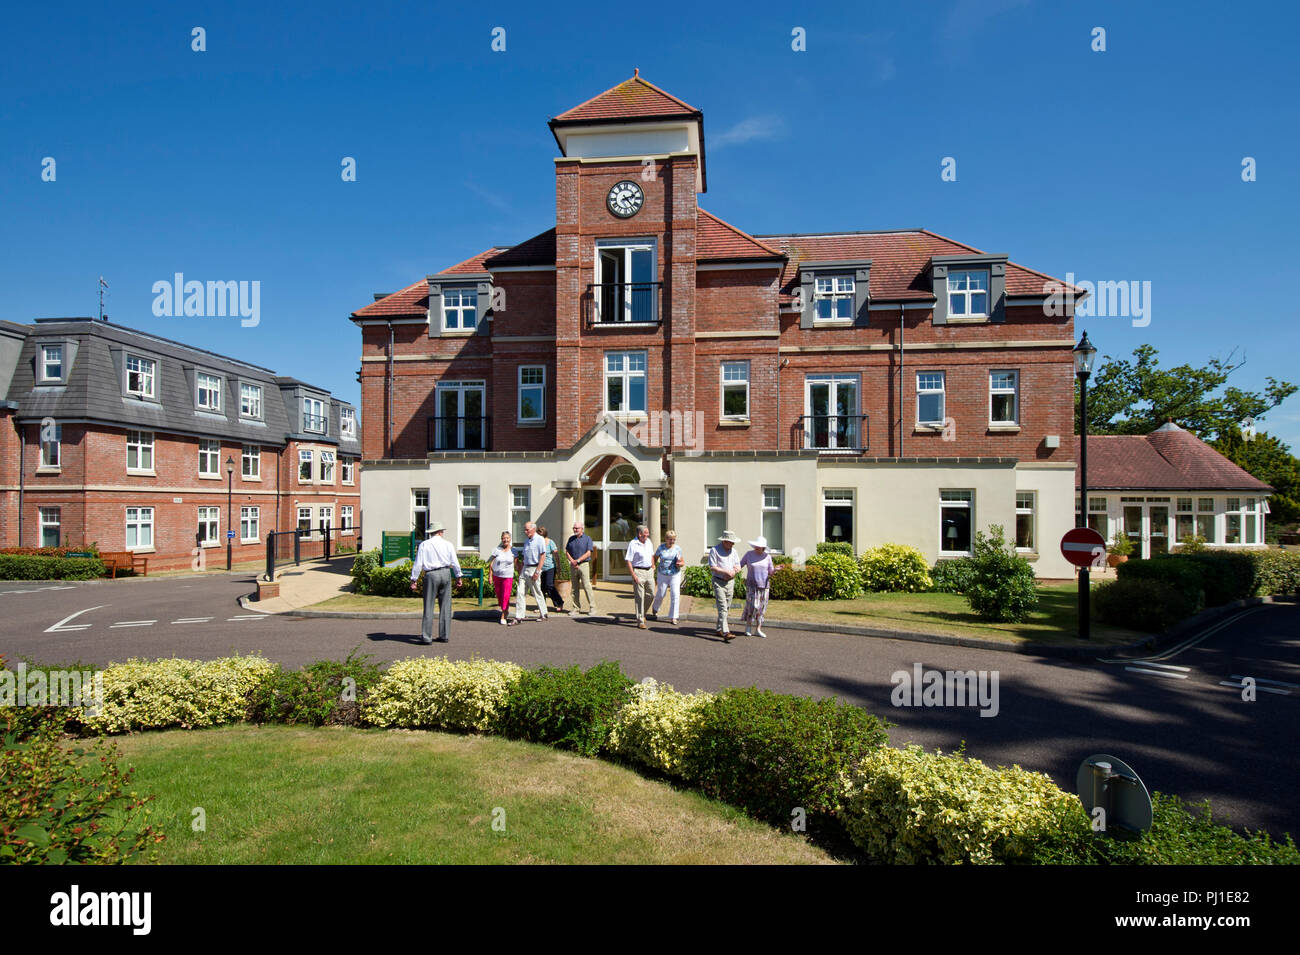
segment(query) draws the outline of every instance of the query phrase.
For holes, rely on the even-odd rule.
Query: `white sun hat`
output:
[[[752,548],[753,547],[766,549],[768,545],[764,536],[761,535],[754,540],[748,542]]]

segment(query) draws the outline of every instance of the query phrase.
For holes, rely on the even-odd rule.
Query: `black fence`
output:
[[[659,281],[648,282],[597,283],[589,285],[582,302],[587,325],[612,326],[626,324],[657,324],[661,321],[660,304],[660,293],[663,283]]]
[[[855,453],[869,450],[869,417],[865,415],[804,415],[797,418],[791,430],[791,447],[828,452],[840,452]]]
[[[427,451],[460,450],[489,450],[491,416],[429,416],[427,420]]]
[[[336,528],[326,524],[314,529],[300,527],[292,531],[269,532],[266,541],[266,565],[264,580],[273,581],[276,567],[291,564],[298,565],[305,561],[328,560],[333,556],[359,552],[362,548],[361,528],[358,524],[344,528]]]

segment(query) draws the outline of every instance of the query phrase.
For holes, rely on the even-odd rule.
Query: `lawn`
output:
[[[990,623],[980,620],[961,595],[936,593],[872,593],[854,600],[808,601],[769,601],[766,617],[772,620],[792,620],[998,639],[1014,642],[1023,641],[1054,644],[1077,644],[1077,585],[1071,582],[1038,586],[1039,605],[1023,623]],[[1092,643],[1126,643],[1141,639],[1145,634],[1100,624],[1093,614]],[[712,601],[696,600],[696,612],[708,612]]]
[[[132,789],[155,795],[151,820],[168,837],[159,847],[159,862],[171,864],[504,863],[567,863],[762,864],[829,863],[835,860],[800,837],[750,820],[738,810],[603,761],[585,759],[547,747],[495,738],[426,732],[246,725],[203,730],[136,734],[116,741],[125,761],[137,768]],[[197,807],[203,810],[207,831],[192,831]]]

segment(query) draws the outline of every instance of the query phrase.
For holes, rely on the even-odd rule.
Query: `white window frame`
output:
[[[724,421],[748,421],[750,417],[750,364],[748,360],[722,361],[719,367],[720,393],[719,418]],[[728,390],[742,389],[744,397],[744,409],[742,414],[726,414],[727,396]]]
[[[254,420],[262,420],[262,406],[263,390],[260,385],[246,382],[240,382],[240,416]]]
[[[322,399],[305,396],[302,399],[302,432],[322,434],[326,433],[327,425],[325,403]],[[314,424],[318,422],[320,427],[309,427],[309,423]],[[319,409],[313,412],[313,408]]]
[[[856,548],[856,494],[853,488],[824,488],[821,495],[820,518],[818,532],[818,542],[826,541],[826,510],[828,506],[835,507],[850,506],[850,524],[847,537],[850,544]]]
[[[61,462],[62,424],[57,422],[54,425],[54,435],[52,441],[45,441],[41,433],[45,430],[43,426],[38,426],[38,437],[41,437],[39,465],[39,470],[61,470]]]
[[[962,489],[940,488],[939,515],[940,545],[939,556],[972,556],[976,528],[975,511],[975,489]],[[947,544],[943,532],[943,510],[948,509],[958,509],[964,507],[969,513],[969,527],[970,549],[958,551],[947,550]],[[951,498],[945,499],[945,494],[960,495],[966,495],[966,498]]]
[[[304,531],[304,516],[306,527],[303,536],[309,538],[313,537],[315,533],[313,525],[313,513],[311,506],[296,506],[296,517],[295,530]]]
[[[916,421],[919,426],[942,426],[946,419],[946,373],[941,370],[916,371]],[[939,415],[937,419],[926,419],[922,417],[921,404],[922,396],[938,394],[940,398]],[[922,379],[926,376],[938,376],[938,388],[934,387],[932,377],[923,388]]]
[[[241,543],[247,543],[258,542],[260,535],[260,506],[240,506],[240,525]],[[247,531],[252,530],[251,536]]]
[[[198,474],[202,477],[220,477],[221,462],[220,458],[221,450],[221,441],[213,439],[200,439],[198,447]],[[204,470],[205,458],[209,459],[211,466],[209,470]]]
[[[351,485],[355,484],[355,458],[348,456],[340,456],[339,460],[340,468],[340,475],[341,483],[345,485]]]
[[[314,483],[314,476],[316,472],[315,463],[315,452],[311,449],[305,449],[299,448],[298,483],[303,484]],[[307,463],[308,476],[304,479],[302,472],[304,463]]]
[[[989,318],[990,274],[988,269],[964,269],[962,270],[949,270],[947,288],[949,299],[948,317],[953,318]],[[974,311],[971,305],[975,295],[984,295],[984,311]],[[982,277],[984,288],[973,288],[971,280],[976,276]],[[962,303],[961,311],[953,307],[954,297],[960,298]]]
[[[334,484],[334,471],[336,456],[335,451],[322,449],[320,453],[320,466],[319,483],[330,484]]]
[[[41,353],[39,363],[40,374],[39,379],[40,383],[57,382],[65,381],[64,354],[64,345],[56,343],[40,345]],[[60,373],[56,375],[48,374],[51,363],[56,363]],[[58,352],[58,357],[52,360],[50,356],[51,352]]]
[[[411,526],[413,531],[418,532],[423,525],[425,537],[427,537],[427,529],[430,523],[429,508],[430,488],[411,488]],[[422,514],[424,520],[419,520]]]
[[[125,375],[125,390],[127,394],[137,396],[143,399],[155,399],[157,388],[156,376],[157,372],[157,360],[127,353],[125,357],[124,367]],[[137,387],[131,388],[133,374],[137,376]],[[132,363],[136,363],[138,367],[132,369]]]
[[[220,506],[199,506],[198,511],[199,547],[214,547],[219,546],[220,538]]]
[[[655,290],[658,279],[657,240],[652,237],[629,237],[625,238],[596,240],[595,249],[594,276],[598,285],[613,284],[600,282],[603,275],[601,253],[622,249],[622,268],[624,292],[620,317],[601,316],[602,296],[599,292],[594,296],[594,312],[597,323],[610,324],[619,323],[646,326],[658,323],[660,317],[658,312],[659,304]],[[653,314],[650,320],[635,321],[634,285],[649,285]],[[648,252],[651,268],[649,280],[636,281],[631,278],[633,269],[632,260],[633,252]]]
[[[145,550],[152,550],[154,546],[154,507],[126,507],[126,533],[124,538],[127,542],[125,546],[126,551]],[[136,543],[133,545],[129,543],[132,526],[136,533]],[[148,543],[141,543],[141,536],[147,528]]]
[[[340,407],[340,435],[346,437],[356,437],[356,428],[355,409],[348,407]]]
[[[225,383],[221,377],[204,372],[196,372],[196,409],[219,413],[221,409],[221,394]],[[206,392],[208,400],[204,402]],[[205,379],[210,383],[205,385]]]
[[[540,423],[546,421],[546,365],[520,365],[517,370],[517,423]],[[539,391],[537,406],[539,413],[535,416],[529,417],[524,415],[524,392],[526,388]],[[525,372],[540,372],[540,381],[524,382]]]
[[[767,531],[764,520],[770,515],[775,515],[780,524],[781,536],[780,546],[773,546],[770,538],[768,551],[772,553],[783,553],[785,541],[784,511],[785,491],[784,486],[764,485],[760,487],[760,518],[759,523],[760,533],[767,538]],[[769,503],[769,492],[775,492],[775,504]]]
[[[39,546],[58,546],[62,543],[61,526],[61,506],[40,506],[38,510],[38,536]],[[54,528],[56,533],[56,540],[54,544],[46,544],[45,539],[46,528]]]
[[[613,351],[605,352],[603,358],[604,373],[603,378],[602,401],[606,412],[617,415],[627,416],[648,414],[649,397],[648,380],[648,352],[644,349],[630,351]],[[609,408],[609,384],[612,379],[622,380],[624,408]],[[642,380],[645,400],[645,407],[638,409],[630,407],[631,391],[631,382],[638,377]],[[610,370],[610,360],[614,358],[619,358],[621,367],[617,370]],[[630,367],[639,357],[642,368],[636,369]]]
[[[477,285],[448,287],[442,288],[442,331],[473,331],[478,324],[477,306],[478,302]],[[456,322],[449,321],[449,317],[455,315]],[[466,313],[470,314],[469,320],[466,319]]]
[[[126,457],[128,473],[141,473],[154,474],[155,448],[154,433],[149,431],[127,430],[126,435]],[[137,463],[133,466],[131,462],[131,452],[134,447],[137,452]],[[144,465],[144,458],[147,453],[148,463]]]
[[[989,420],[991,426],[1018,426],[1020,415],[1019,388],[1019,371],[1011,369],[997,369],[989,371]],[[994,417],[994,396],[1010,394],[1012,401],[1012,417],[1007,420],[1000,420]],[[995,376],[1009,376],[1011,381],[1010,387],[1003,383],[995,384]]]
[[[334,509],[333,505],[323,505],[318,508],[317,523],[317,528],[328,528],[332,531],[334,529],[333,518],[333,513]]]
[[[243,445],[241,449],[241,475],[244,480],[260,480],[260,466],[261,450],[259,445]]]
[[[853,307],[855,292],[855,277],[851,274],[815,275],[814,280],[813,325],[844,325],[853,323]],[[821,306],[823,302],[829,303],[829,316],[821,316]],[[845,303],[848,314],[844,316],[838,315],[841,303]]]
[[[717,543],[717,533],[708,531],[710,515],[722,514],[722,529],[727,529],[728,522],[729,488],[725,485],[705,485],[704,502],[706,536],[713,538],[705,542],[711,547]],[[715,497],[715,492],[721,503],[714,503]]]
[[[531,521],[531,486],[519,486],[511,485],[510,490],[510,526],[512,538],[517,544],[522,545],[525,539],[524,524]]]
[[[1016,495],[1016,512],[1017,526],[1013,531],[1014,538],[1017,539],[1016,550],[1022,553],[1037,553],[1038,547],[1037,514],[1037,492],[1030,490],[1017,490]],[[1019,518],[1023,515],[1028,515],[1030,520],[1030,543],[1028,547],[1021,547],[1018,542],[1018,526]],[[1028,504],[1022,503],[1022,499],[1027,498]]]
[[[353,535],[355,531],[353,520],[353,505],[340,505],[340,520],[339,531],[340,535]]]
[[[482,502],[480,490],[480,486],[458,486],[458,516],[457,527],[458,549],[477,549],[477,545],[467,544],[465,540],[465,519],[467,514],[473,514],[479,520],[479,542],[482,543],[483,536],[482,513]],[[473,493],[473,506],[467,505],[466,491]]]
[[[486,397],[486,379],[466,380],[437,381],[434,392],[435,402],[435,418],[445,422],[450,417],[455,417],[455,444],[449,447],[444,441],[444,424],[436,427],[435,443],[438,450],[452,450],[465,449],[468,422],[473,416],[466,415],[469,394],[474,392],[478,392],[480,411],[480,429],[485,447],[489,442],[490,419]],[[445,394],[456,394],[456,415],[446,417],[442,415]]]

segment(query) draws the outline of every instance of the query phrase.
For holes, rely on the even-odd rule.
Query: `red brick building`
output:
[[[39,319],[32,325],[0,323],[0,463],[0,547],[97,544],[101,551],[132,551],[150,556],[150,569],[181,568],[223,560],[228,529],[234,529],[234,560],[260,559],[268,531],[327,524],[340,536],[355,535],[360,519],[358,420],[354,408],[319,388],[257,366],[124,327],[87,318]]]
[[[912,544],[933,558],[967,552],[973,531],[1001,523],[1046,577],[1070,574],[1055,544],[1073,522],[1072,309],[1047,307],[1049,276],[926,230],[752,236],[698,206],[707,184],[702,112],[636,76],[549,121],[557,147],[555,225],[516,246],[489,248],[353,312],[361,333],[365,521],[376,530],[403,530],[439,518],[458,547],[486,553],[503,530],[539,518],[562,537],[578,514],[618,569],[629,528],[644,520],[656,541],[670,524],[694,560],[725,526],[748,539],[764,533],[778,550],[812,549],[821,540],[848,540],[857,551],[885,541]]]

